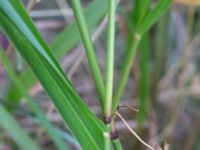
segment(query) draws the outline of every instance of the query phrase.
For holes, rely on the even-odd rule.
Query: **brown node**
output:
[[[111,117],[104,116],[104,118],[103,119],[105,124],[110,124],[111,122]]]
[[[118,138],[118,133],[115,129],[115,131],[110,132],[110,136],[112,140],[114,140]]]

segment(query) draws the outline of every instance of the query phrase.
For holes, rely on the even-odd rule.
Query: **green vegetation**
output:
[[[176,127],[195,120],[199,116],[197,112],[200,105],[198,101],[199,65],[197,48],[200,38],[198,34],[199,25],[198,20],[200,12],[195,10],[195,5],[182,7],[184,14],[178,14],[178,8],[171,7],[173,0],[135,0],[131,1],[103,0],[84,1],[78,0],[55,0],[63,3],[55,14],[62,13],[61,17],[47,17],[43,19],[31,19],[31,13],[27,12],[24,6],[25,1],[17,0],[0,0],[0,30],[3,38],[0,37],[0,44],[5,37],[9,40],[7,48],[4,42],[0,48],[0,76],[2,71],[3,73],[1,81],[6,80],[10,82],[0,86],[4,91],[0,98],[0,148],[7,144],[14,149],[32,150],[49,149],[52,145],[52,149],[65,150],[73,149],[74,147],[85,150],[105,150],[142,149],[148,148],[154,150],[159,149],[168,150],[167,146],[168,138],[172,149],[180,149],[180,145],[174,144],[175,133]],[[187,126],[176,132],[187,145],[186,149],[199,149],[198,143],[199,135],[199,120],[191,129]],[[47,28],[55,28],[56,35],[51,42],[47,44],[35,24],[43,25],[44,21]],[[79,74],[72,77],[66,73],[69,68],[61,67],[64,61],[72,70],[80,67],[80,73],[85,78],[78,78]],[[37,87],[39,82],[43,88],[38,95],[31,94],[33,87]],[[191,139],[185,139],[184,132],[187,128]],[[71,19],[63,21],[63,12]],[[22,117],[26,118],[27,127],[22,122]],[[39,3],[35,10],[45,7]],[[121,127],[126,129],[128,133],[120,131]],[[53,1],[46,1],[41,4],[49,3],[53,5]],[[17,70],[16,62],[21,65]],[[173,4],[183,6],[181,2]],[[32,130],[27,129],[30,123]],[[91,91],[83,94],[87,89]],[[82,88],[77,88],[83,83]],[[87,88],[91,81],[91,87]],[[192,117],[188,117],[187,111]],[[68,58],[74,59],[69,62]],[[48,12],[43,15],[52,14]],[[72,79],[77,76],[76,81]]]

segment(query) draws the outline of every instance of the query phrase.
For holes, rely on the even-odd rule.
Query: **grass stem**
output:
[[[129,75],[132,65],[134,59],[133,58],[135,57],[137,49],[139,45],[141,39],[141,35],[135,34],[133,43],[131,45],[130,49],[126,49],[128,50],[126,51],[124,61],[122,70],[119,78],[119,82],[116,89],[114,93],[113,104],[113,106],[112,111],[114,112],[117,108],[119,103],[125,87],[126,83],[128,79]]]
[[[113,85],[113,81],[114,63],[114,54],[115,36],[115,0],[110,0],[109,3],[108,23],[107,41],[107,47],[106,64],[106,89],[105,106],[104,115],[109,118],[111,115],[112,103]]]
[[[113,140],[112,141],[113,149],[116,150],[123,150],[122,146],[119,139],[118,138]]]
[[[86,22],[82,11],[81,4],[79,0],[71,0],[71,3],[73,7],[73,9],[80,32],[86,52],[86,53],[88,60],[90,68],[97,92],[100,102],[102,110],[103,110],[104,106],[103,108],[105,97],[105,89],[104,85],[101,71],[99,66],[97,57],[95,51],[94,45],[93,45],[89,31],[88,31]]]
[[[139,126],[143,125],[143,124],[147,118],[148,109],[148,105],[149,87],[149,64],[150,48],[149,39],[149,35],[146,33],[143,37],[141,41],[140,48],[140,56],[141,54],[140,63],[140,76],[139,83],[140,81],[139,90],[139,110],[140,110],[137,117],[138,118],[138,122],[142,125]]]

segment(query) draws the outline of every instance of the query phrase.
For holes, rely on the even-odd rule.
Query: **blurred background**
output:
[[[171,150],[200,150],[200,54],[200,0],[174,0],[170,8],[167,12],[151,29],[146,36],[148,39],[142,42],[133,63],[132,71],[122,100],[121,105],[134,107],[146,111],[135,112],[127,108],[119,109],[119,112],[135,132],[148,143],[155,145],[161,145],[168,143]],[[92,111],[101,118],[102,116],[94,87],[82,44],[81,44],[79,32],[74,24],[74,16],[69,2],[64,0],[40,0],[29,12],[35,24],[43,37],[55,51],[53,51],[59,60],[61,65],[81,96],[90,107]],[[52,123],[61,137],[72,150],[79,150],[81,149],[75,138],[71,134],[64,125],[63,121],[46,95],[39,83],[35,81],[35,77],[29,76],[25,73],[28,67],[26,63],[13,47],[2,33],[0,33],[0,42],[6,53],[12,62],[16,72],[29,90],[30,95],[33,96],[48,118]],[[44,130],[38,122],[35,116],[19,93],[9,77],[0,61],[0,101],[14,117],[21,126],[36,140],[47,150],[56,150],[55,146]],[[87,16],[87,22],[94,42],[97,50],[97,54],[102,71],[105,75],[106,32],[107,20],[106,16],[100,13],[105,9],[104,6],[96,6],[91,4],[96,0],[81,0],[83,6]],[[119,74],[122,67],[123,55],[126,48],[131,31],[130,23],[131,19],[134,0],[121,0],[117,8],[116,25],[115,66],[115,84],[117,83]],[[146,149],[130,132],[121,120],[117,117],[116,124],[119,136],[125,150],[130,150],[134,149],[141,150]],[[0,150],[17,150],[17,146],[10,137],[8,133],[0,126]],[[53,47],[58,40],[63,41],[63,45],[56,51],[57,47]],[[31,7],[29,0],[22,0],[27,9]],[[62,31],[68,32],[68,38],[62,38]],[[156,1],[152,0],[152,8]]]

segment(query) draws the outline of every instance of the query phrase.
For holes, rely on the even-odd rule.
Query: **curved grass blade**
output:
[[[56,131],[55,131],[53,127],[50,123],[45,116],[45,115],[39,107],[35,101],[28,93],[28,92],[22,84],[21,82],[16,75],[12,65],[7,57],[4,52],[3,49],[2,50],[0,46],[0,58],[2,61],[2,63],[8,74],[16,86],[23,95],[27,101],[28,106],[31,108],[31,109],[36,115],[40,123],[44,126],[47,131],[47,132],[52,139],[59,150],[69,150],[69,149],[64,143],[58,135]]]
[[[13,44],[24,58],[27,62],[41,83],[58,110],[68,127],[75,136],[84,150],[87,150],[88,148],[96,150],[103,150],[104,141],[103,132],[107,131],[107,128],[105,126],[88,108],[77,93],[70,82],[65,75],[61,68],[44,41],[39,34],[25,10],[23,6],[19,0],[9,0],[5,1],[0,1],[0,20],[1,18],[0,26],[5,34],[7,35]]]
[[[12,116],[8,113],[4,107],[0,103],[0,116],[1,114],[0,121],[0,126],[4,128],[9,134],[14,141],[20,148],[20,149],[25,150],[41,150],[41,149],[29,136],[18,124]]]
[[[50,47],[55,55],[60,60],[62,56],[70,51],[74,46],[80,42],[81,42],[81,39],[80,35],[76,21],[72,21],[54,40],[50,43]],[[107,9],[107,1],[98,0],[94,0],[88,7],[84,12],[84,15],[89,29],[96,27],[98,23],[103,17],[106,13]],[[37,79],[33,74],[30,68],[26,68],[20,75],[20,79],[23,83],[24,86],[29,89],[30,87],[34,85],[37,80]],[[12,86],[8,93],[6,98],[9,106],[10,99],[11,101],[12,99],[12,105],[14,100],[15,101],[17,105],[22,95],[15,86]]]

